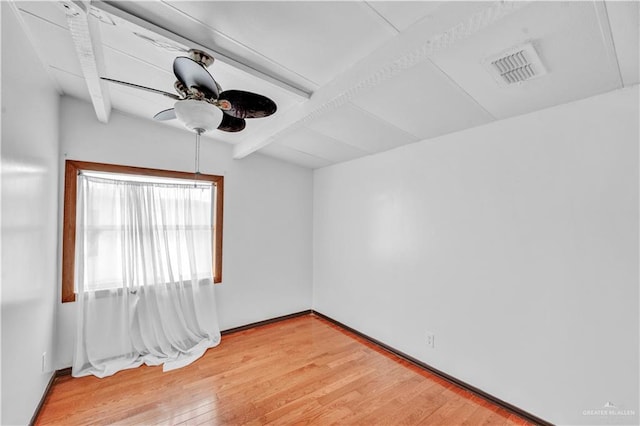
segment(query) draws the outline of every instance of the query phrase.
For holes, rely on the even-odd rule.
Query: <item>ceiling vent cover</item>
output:
[[[496,80],[502,85],[506,86],[530,80],[545,74],[547,72],[542,63],[540,58],[532,44],[528,43],[508,50],[500,54],[487,59],[484,63]]]

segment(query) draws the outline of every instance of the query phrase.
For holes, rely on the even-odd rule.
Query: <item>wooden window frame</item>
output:
[[[80,171],[92,171],[183,179],[194,180],[194,173],[109,164],[70,160],[65,160],[65,167],[63,235],[62,260],[62,303],[72,302],[76,301],[75,286],[75,261],[77,182],[77,177]],[[214,283],[222,283],[222,252],[224,185],[224,176],[197,174],[197,180],[212,182],[216,189],[215,194],[215,222],[212,229],[213,235],[213,263]]]

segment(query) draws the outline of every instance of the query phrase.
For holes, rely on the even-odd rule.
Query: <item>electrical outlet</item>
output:
[[[427,346],[431,348],[435,348],[435,334],[431,333],[432,332],[427,332],[426,335],[426,340]]]

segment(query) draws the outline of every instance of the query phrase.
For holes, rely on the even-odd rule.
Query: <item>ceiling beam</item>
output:
[[[285,80],[281,77],[260,70],[246,63],[231,57],[212,46],[204,45],[175,33],[154,23],[130,13],[117,7],[116,5],[99,0],[92,0],[91,3],[93,7],[152,32],[181,45],[211,53],[216,59],[236,68],[246,72],[251,75],[285,90],[303,99],[308,99],[311,95],[310,91],[291,82]]]
[[[398,35],[329,83],[315,92],[313,97],[306,103],[277,120],[273,120],[261,129],[261,133],[265,135],[262,139],[245,139],[234,147],[233,159],[241,159],[260,149],[265,147],[324,113],[336,109],[349,102],[359,95],[379,85],[406,70],[423,62],[438,53],[486,28],[530,2],[504,2],[500,1],[478,11],[465,20],[436,35],[429,37],[425,40],[425,34],[429,34],[431,21],[423,20]]]
[[[97,118],[101,123],[108,123],[111,110],[111,103],[109,91],[106,83],[99,78],[104,74],[104,60],[98,19],[91,12],[91,7],[88,2],[72,1],[63,1],[68,27],[72,37],[76,52]]]

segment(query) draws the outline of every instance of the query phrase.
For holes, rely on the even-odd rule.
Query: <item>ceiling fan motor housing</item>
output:
[[[210,55],[200,50],[196,49],[190,49],[188,53],[189,53],[189,57],[195,61],[200,63],[204,65],[205,67],[209,67],[214,62],[214,58]]]

